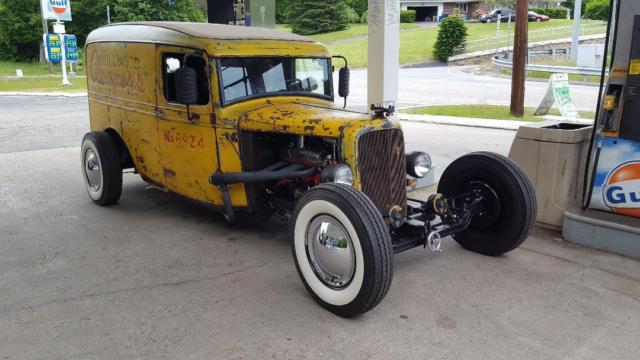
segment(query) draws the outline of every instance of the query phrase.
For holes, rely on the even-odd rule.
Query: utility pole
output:
[[[514,39],[514,53],[512,75],[511,113],[511,115],[518,117],[524,117],[525,75],[527,57],[528,43],[528,0],[517,0],[516,9],[516,27]]]
[[[579,48],[579,39],[581,23],[582,9],[582,0],[575,0],[574,15],[573,28],[574,26],[573,32],[571,54],[571,60],[577,60]]]
[[[42,23],[43,29],[43,35],[48,33],[48,23],[44,16],[44,10],[42,7],[42,2],[40,2],[41,14]],[[49,75],[53,73],[53,70],[52,63],[46,60],[46,57],[45,60],[47,63]],[[45,44],[43,43],[39,53],[44,53],[44,48]]]

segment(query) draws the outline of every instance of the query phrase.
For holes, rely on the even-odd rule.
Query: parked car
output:
[[[424,152],[405,153],[404,135],[400,123],[393,118],[394,108],[390,103],[372,106],[372,114],[346,110],[334,104],[333,58],[327,47],[309,38],[268,29],[200,23],[170,22],[138,22],[108,25],[91,32],[86,41],[87,84],[91,133],[86,133],[81,146],[82,175],[86,190],[92,201],[101,206],[117,204],[123,189],[123,169],[130,169],[162,191],[174,193],[221,212],[231,225],[240,211],[261,218],[276,217],[289,224],[293,260],[304,286],[319,305],[340,316],[353,317],[373,309],[387,295],[393,275],[393,254],[421,246],[439,252],[441,240],[450,235],[464,248],[493,257],[513,250],[525,241],[537,218],[534,189],[519,165],[500,155],[481,151],[457,158],[442,174],[437,193],[422,199],[408,199],[406,186],[434,171],[430,156]],[[349,71],[344,57],[336,57],[346,65],[338,70],[338,95],[346,100],[349,90]],[[279,274],[283,282],[291,281],[287,274]]]
[[[483,23],[497,22],[499,18],[501,22],[507,22],[510,18],[512,22],[516,20],[516,11],[512,9],[497,9],[487,14],[480,16],[479,20]]]
[[[546,22],[550,20],[549,16],[539,14],[533,11],[529,11],[528,14],[528,20],[531,21],[542,22]]]

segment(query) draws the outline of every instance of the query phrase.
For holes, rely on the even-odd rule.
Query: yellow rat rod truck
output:
[[[517,248],[527,237],[534,223],[536,207],[532,185],[519,167],[502,156],[490,153],[473,153],[455,160],[443,173],[437,193],[422,201],[406,199],[407,177],[422,178],[432,169],[430,156],[421,152],[405,154],[403,134],[399,123],[390,118],[394,107],[374,106],[373,115],[344,110],[334,104],[332,56],[325,46],[305,37],[266,29],[197,23],[157,22],[111,24],[93,31],[87,39],[86,56],[91,132],[85,135],[81,149],[82,173],[87,192],[94,202],[103,206],[115,204],[121,195],[123,169],[132,169],[148,182],[168,192],[172,192],[219,210],[230,224],[238,211],[268,217],[274,214],[290,221],[292,254],[301,279],[311,296],[323,307],[340,316],[353,317],[373,309],[385,296],[392,280],[393,254],[422,245],[439,252],[441,239],[450,235],[464,248],[488,255],[499,255]],[[349,89],[349,72],[344,58],[340,58],[338,93],[346,99]]]

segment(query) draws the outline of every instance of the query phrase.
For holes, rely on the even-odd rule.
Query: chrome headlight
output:
[[[429,155],[423,152],[412,152],[406,155],[406,170],[409,175],[416,178],[424,178],[433,167],[432,161]]]
[[[341,183],[349,185],[353,185],[353,173],[348,165],[344,164],[328,165],[321,172],[321,182],[323,183],[330,182]]]

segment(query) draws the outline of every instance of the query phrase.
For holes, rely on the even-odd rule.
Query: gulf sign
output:
[[[42,9],[44,18],[49,19],[65,21],[71,21],[71,7],[70,0],[41,0]]]
[[[640,141],[598,135],[595,139],[597,143],[602,145],[594,175],[591,201],[588,208],[634,217],[640,217]]]
[[[636,217],[640,217],[640,161],[633,161],[623,164],[614,169],[608,176],[602,189],[604,202],[612,211],[618,214]]]

